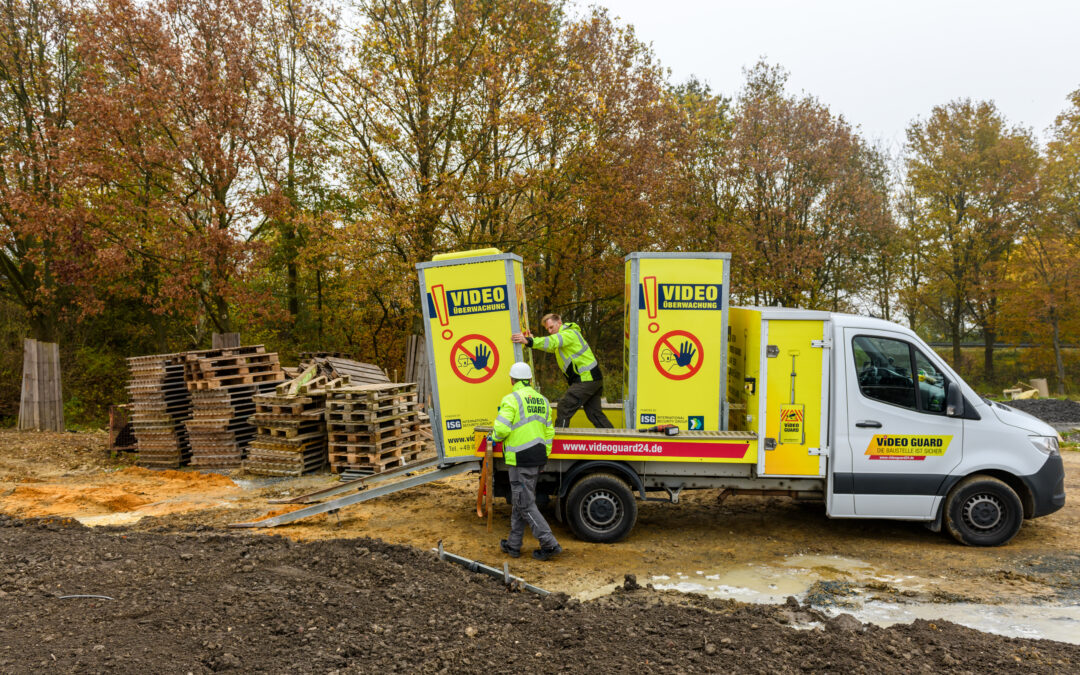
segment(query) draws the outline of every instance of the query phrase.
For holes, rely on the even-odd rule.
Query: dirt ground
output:
[[[585,603],[555,595],[542,599],[530,593],[509,593],[495,580],[470,573],[416,549],[363,538],[295,543],[286,538],[229,533],[164,534],[133,532],[113,527],[88,529],[73,521],[50,519],[24,521],[0,515],[0,634],[0,671],[125,672],[203,673],[208,672],[594,672],[598,669],[639,672],[714,672],[722,670],[761,673],[821,671],[854,672],[1025,672],[1070,671],[1080,667],[1080,647],[1051,641],[1002,638],[948,623],[922,621],[886,629],[862,625],[848,614],[829,619],[793,600],[786,606],[750,605],[678,593],[641,590],[628,578],[625,590]]]
[[[526,557],[509,561],[511,571],[538,586],[585,600],[603,596],[622,583],[624,574],[634,574],[642,583],[701,579],[705,576],[797,564],[796,576],[803,575],[815,606],[840,605],[854,587],[867,598],[887,601],[1002,604],[1039,603],[1080,604],[1080,503],[1073,497],[1058,514],[1026,522],[1018,536],[1006,547],[986,549],[964,547],[917,524],[887,521],[830,521],[820,505],[795,503],[785,498],[734,497],[719,503],[715,490],[685,494],[680,504],[642,503],[636,528],[627,540],[612,546],[577,541],[564,526],[552,523],[567,552],[556,561],[541,564]],[[163,549],[169,536],[216,532],[241,546],[256,546],[250,541],[320,542],[338,539],[372,538],[426,552],[442,541],[447,550],[500,567],[506,558],[497,548],[508,527],[509,506],[499,502],[492,533],[475,514],[476,475],[461,476],[290,525],[266,530],[231,530],[226,525],[296,508],[269,504],[267,499],[297,495],[334,484],[330,475],[281,480],[261,479],[235,471],[228,476],[190,471],[151,471],[132,467],[129,459],[108,459],[103,434],[32,434],[0,430],[0,513],[21,518],[77,518],[84,524],[108,526],[87,532],[75,527],[51,536],[58,542],[74,531],[82,538],[121,533]],[[1069,495],[1080,495],[1080,452],[1064,452]],[[269,669],[289,668],[285,661]],[[784,586],[771,590],[784,596]]]
[[[567,551],[555,566],[536,562],[526,556],[511,562],[514,571],[536,585],[585,598],[604,592],[629,572],[644,580],[759,565],[782,564],[793,555],[809,559],[815,578],[842,580],[869,587],[880,596],[916,593],[928,599],[989,603],[1045,601],[1080,602],[1080,500],[1073,498],[1056,514],[1026,522],[1017,537],[1006,547],[985,549],[959,546],[945,535],[932,533],[919,524],[890,521],[828,520],[821,505],[795,503],[785,498],[733,497],[720,503],[714,490],[684,494],[680,504],[639,503],[639,521],[628,539],[616,545],[590,544],[576,540],[565,526],[551,523]],[[191,471],[150,471],[107,459],[101,434],[29,434],[3,430],[0,434],[0,512],[21,517],[70,516],[92,525],[125,524],[139,531],[173,531],[199,525],[216,529],[297,508],[267,504],[268,499],[296,495],[334,484],[332,476],[311,476],[249,486],[242,472],[231,472],[245,489],[223,475]],[[303,540],[366,536],[427,550],[442,540],[447,551],[501,566],[498,542],[508,528],[509,506],[498,502],[493,532],[475,514],[476,475],[463,475],[325,515],[259,532]],[[1067,493],[1080,495],[1080,452],[1065,451]],[[902,588],[881,579],[916,577]],[[865,569],[848,569],[844,560],[865,562]]]

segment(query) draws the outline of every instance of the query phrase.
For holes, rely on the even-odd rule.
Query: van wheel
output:
[[[1023,522],[1023,508],[1020,498],[1010,486],[999,479],[984,475],[974,475],[961,480],[949,494],[945,506],[945,523],[949,532],[958,542],[972,546],[999,546],[1007,543],[1017,534]]]
[[[626,537],[636,522],[637,508],[632,490],[626,482],[611,474],[600,473],[589,475],[576,482],[566,497],[566,515],[570,528],[578,538],[588,542],[605,543],[617,542]]]

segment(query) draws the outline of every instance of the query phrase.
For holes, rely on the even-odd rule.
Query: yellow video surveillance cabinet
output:
[[[433,436],[441,464],[475,460],[474,426],[491,425],[503,396],[510,391],[509,368],[515,362],[532,358],[511,341],[512,334],[527,329],[527,312],[521,257],[494,248],[435,256],[432,261],[417,264],[426,332],[426,344],[432,382],[433,399],[430,414]]]
[[[625,258],[624,359],[624,423],[627,428],[639,428],[668,423],[689,431],[714,431],[727,429],[725,387],[727,380],[727,320],[730,253],[650,253],[634,252]]]

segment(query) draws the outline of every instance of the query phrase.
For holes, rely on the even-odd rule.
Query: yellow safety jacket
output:
[[[602,379],[597,361],[591,349],[585,340],[578,325],[571,322],[565,322],[557,333],[544,337],[532,337],[529,345],[534,349],[555,353],[561,370],[563,371],[569,383],[598,381]]]
[[[522,381],[514,385],[512,392],[504,397],[501,402],[498,415],[493,422],[493,438],[503,443],[504,462],[509,466],[542,466],[551,452],[554,429],[550,404],[544,396]]]

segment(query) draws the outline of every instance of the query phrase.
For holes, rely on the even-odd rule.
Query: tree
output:
[[[741,295],[757,304],[774,304],[838,310],[849,306],[866,284],[861,272],[875,246],[886,237],[892,222],[887,205],[886,173],[881,155],[866,145],[841,117],[832,116],[828,108],[812,97],[789,97],[784,90],[787,72],[761,62],[747,72],[747,82],[736,101],[726,184],[734,203],[733,235],[746,255],[734,269],[733,282]]]
[[[86,123],[108,141],[98,152],[103,192],[134,208],[139,225],[127,251],[151,259],[157,299],[176,304],[197,304],[196,318],[223,333],[233,330],[232,303],[241,296],[253,307],[269,307],[246,294],[252,289],[242,283],[260,249],[250,243],[265,218],[256,171],[277,135],[282,119],[259,92],[260,73],[254,34],[261,8],[255,0],[165,0],[145,6],[125,0],[113,0],[97,15],[92,28],[109,39],[83,41],[88,60],[96,74],[92,99],[96,107]]]
[[[1023,233],[1009,277],[1009,291],[1006,316],[1011,319],[1013,334],[1042,343],[1049,338],[1056,374],[1057,394],[1065,395],[1066,381],[1063,353],[1063,334],[1067,328],[1074,335],[1080,328],[1080,258],[1080,89],[1070,94],[1070,107],[1058,116],[1051,130],[1051,139],[1047,145],[1045,160],[1040,166],[1041,207]],[[1031,328],[1040,325],[1049,327],[1049,334]]]
[[[95,232],[87,225],[81,199],[84,171],[74,147],[73,103],[81,87],[81,68],[75,53],[74,29],[80,18],[79,6],[59,0],[4,0],[0,5],[0,293],[18,304],[26,314],[34,338],[54,342],[64,313],[77,317],[98,309],[93,289],[106,270],[97,265]]]
[[[916,204],[916,231],[928,279],[921,292],[922,306],[942,320],[952,343],[953,363],[961,364],[960,344],[968,318],[980,328],[984,343],[984,375],[989,382],[993,377],[993,346],[996,339],[999,296],[1006,262],[1017,232],[1022,230],[1030,216],[1036,188],[1037,149],[1030,135],[1022,129],[1010,129],[992,102],[973,102],[965,99],[934,108],[926,121],[915,121],[908,127],[907,162],[908,179]]]

